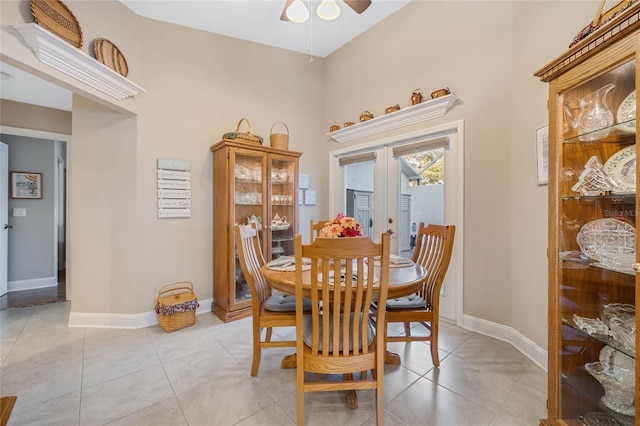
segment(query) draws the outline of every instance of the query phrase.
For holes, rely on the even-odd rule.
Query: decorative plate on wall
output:
[[[78,22],[72,12],[63,3],[58,0],[31,0],[31,12],[34,18],[35,23],[63,39],[75,47],[80,48],[83,42],[82,31]]]
[[[111,41],[103,38],[96,38],[93,43],[93,47],[94,55],[97,60],[125,77],[128,75],[128,66],[123,54],[120,51]]]

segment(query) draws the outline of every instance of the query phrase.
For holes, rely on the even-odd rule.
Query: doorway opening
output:
[[[29,306],[67,300],[71,300],[66,263],[66,181],[67,147],[71,135],[5,126],[0,126],[0,132],[4,141],[9,141],[9,170],[27,170],[42,172],[43,179],[42,198],[37,200],[8,200],[8,248],[0,256],[8,258],[7,267],[4,271],[8,277],[7,294],[0,296],[0,309]],[[26,265],[25,258],[31,258]]]

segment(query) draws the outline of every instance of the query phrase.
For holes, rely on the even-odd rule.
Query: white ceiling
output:
[[[299,24],[279,19],[286,0],[119,0],[136,14],[149,18],[182,25],[201,30],[303,53],[316,57],[326,57],[354,38],[406,5],[411,0],[374,0],[366,11],[359,15],[341,1],[336,1],[342,10],[340,15],[335,21],[323,21],[315,16],[315,9],[320,2],[316,0],[304,0],[310,11],[311,19],[305,23]],[[41,79],[25,73],[16,68],[0,62],[0,71],[9,74],[12,78],[0,80],[0,98],[71,111],[71,93]]]

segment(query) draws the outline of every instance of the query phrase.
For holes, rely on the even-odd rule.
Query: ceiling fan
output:
[[[284,21],[305,22],[308,18],[308,11],[306,11],[306,7],[301,0],[286,0],[280,19],[280,20]],[[371,0],[343,0],[343,2],[357,13],[360,14],[364,12],[371,4]],[[287,16],[287,12],[291,5],[296,6],[302,6],[307,14],[306,18],[298,20],[291,17],[291,13]],[[321,18],[328,20],[335,19],[339,14],[339,8],[335,16],[324,17],[319,9],[326,3],[330,3],[330,7],[337,8],[334,0],[323,0],[322,4],[319,7],[318,13]]]

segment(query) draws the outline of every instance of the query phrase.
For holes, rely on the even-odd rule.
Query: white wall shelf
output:
[[[428,100],[416,105],[410,106],[400,110],[371,119],[367,121],[358,123],[342,129],[327,133],[329,139],[339,143],[347,142],[368,136],[437,118],[445,115],[451,108],[458,99],[455,95],[450,94],[434,99]]]
[[[146,90],[126,78],[42,27],[34,23],[15,25],[13,27],[30,47],[40,62],[50,66],[112,97],[118,100],[122,100],[140,93],[146,93]]]

